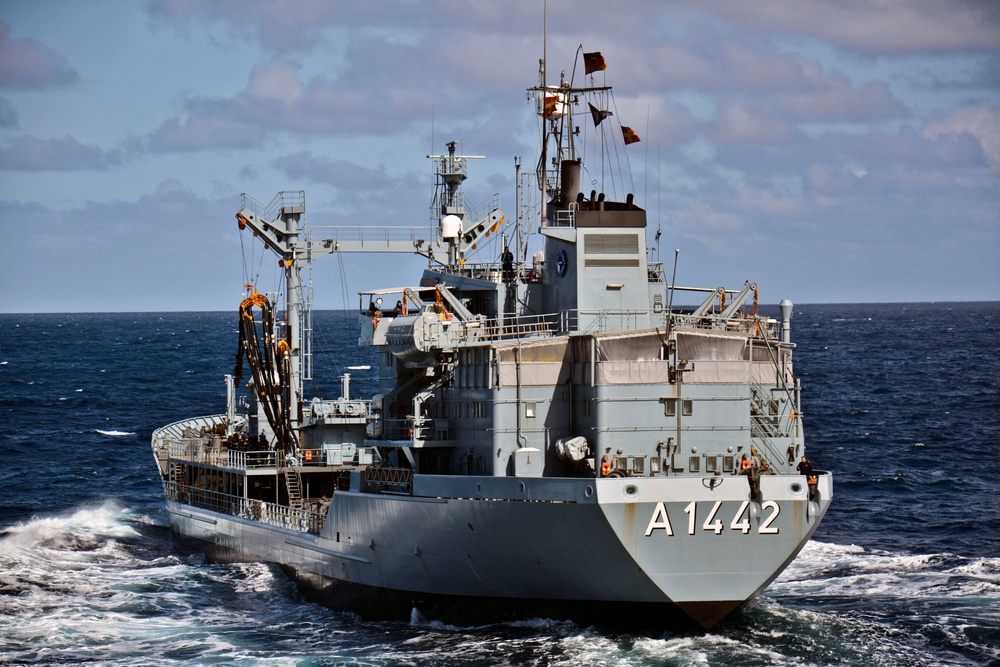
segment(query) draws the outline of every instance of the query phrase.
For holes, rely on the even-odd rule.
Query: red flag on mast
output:
[[[625,126],[621,126],[622,131],[625,145],[640,142],[640,139],[636,133],[629,127]]]
[[[583,53],[585,70],[585,74],[589,75],[596,71],[602,70],[606,70],[607,66],[603,57],[600,52]]]

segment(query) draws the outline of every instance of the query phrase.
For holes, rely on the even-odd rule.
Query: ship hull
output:
[[[172,527],[178,535],[216,546],[218,554],[274,562],[291,570],[306,589],[332,606],[354,608],[371,616],[408,614],[413,605],[470,621],[476,609],[504,616],[515,610],[548,609],[561,617],[576,617],[587,608],[604,606],[610,622],[613,606],[638,612],[653,623],[674,624],[680,614],[707,628],[763,590],[791,561],[812,534],[830,502],[831,476],[822,475],[818,500],[811,502],[803,477],[761,477],[759,502],[750,502],[749,485],[744,477],[686,478],[573,480],[473,478],[449,479],[419,475],[414,477],[414,496],[339,490],[334,496],[322,532],[316,535],[168,501]]]

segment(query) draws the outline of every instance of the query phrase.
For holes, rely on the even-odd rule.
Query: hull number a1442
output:
[[[682,511],[687,517],[687,534],[694,535],[699,530],[720,535],[727,529],[720,512],[722,501],[715,502],[699,526],[699,518],[698,505],[692,500]],[[773,525],[781,510],[780,506],[776,501],[770,500],[761,504],[760,518],[756,533],[762,535],[775,535],[779,533],[779,528]],[[649,537],[658,529],[664,530],[667,536],[674,536],[674,531],[664,502],[657,502],[645,532],[645,536]],[[743,502],[728,524],[728,530],[746,535],[753,530],[749,514],[750,500]],[[702,504],[703,508],[708,504]]]

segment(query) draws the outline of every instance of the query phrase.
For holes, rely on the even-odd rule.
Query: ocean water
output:
[[[810,459],[835,474],[835,502],[812,542],[764,594],[709,632],[648,634],[547,619],[473,627],[455,627],[425,622],[416,610],[410,622],[370,622],[308,602],[278,568],[263,564],[214,564],[174,546],[148,441],[154,428],[184,417],[224,411],[223,374],[232,371],[236,340],[236,313],[0,315],[0,665],[615,665],[1000,665],[1000,303],[797,305],[792,323]],[[336,364],[323,354],[317,365],[324,380],[315,394],[337,396],[345,367],[373,362],[369,351],[353,347],[357,322],[338,313],[320,313],[316,349],[341,353]],[[358,397],[374,393],[372,374],[356,370],[351,386]]]

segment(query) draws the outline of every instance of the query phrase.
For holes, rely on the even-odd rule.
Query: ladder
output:
[[[301,480],[299,472],[293,468],[287,467],[283,470],[284,474],[289,501],[289,506],[298,509],[302,509]]]

